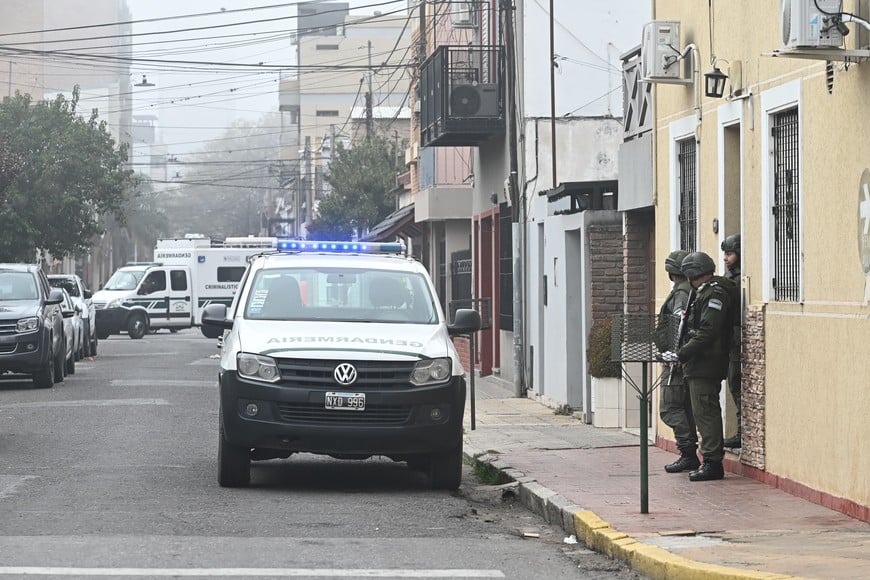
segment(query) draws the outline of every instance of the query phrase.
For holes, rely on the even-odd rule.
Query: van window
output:
[[[188,289],[187,276],[185,270],[172,270],[170,273],[170,277],[171,289],[174,291],[184,291]]]
[[[166,291],[166,276],[163,270],[151,272],[142,283],[139,294],[148,294],[159,291]]]
[[[242,278],[246,269],[244,266],[240,267],[236,266],[237,267],[218,267],[217,272],[217,282],[239,282]]]

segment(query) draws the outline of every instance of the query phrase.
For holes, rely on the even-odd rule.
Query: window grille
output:
[[[680,248],[689,252],[697,251],[697,201],[696,178],[696,143],[694,137],[678,141],[679,185],[680,206],[679,210]]]
[[[499,239],[499,328],[508,331],[513,331],[513,253],[511,208],[504,203],[499,206],[500,213],[498,217]]]
[[[773,115],[771,131],[773,142],[774,182],[774,197],[772,210],[774,225],[773,231],[774,239],[773,248],[774,254],[773,277],[774,301],[799,301],[801,292],[800,283],[800,209],[799,200],[798,113],[797,107]]]

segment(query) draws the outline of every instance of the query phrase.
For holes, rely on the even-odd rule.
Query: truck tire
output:
[[[55,353],[54,360],[54,379],[56,383],[63,382],[65,377],[66,355],[66,342],[64,338],[62,342],[62,346],[59,353]]]
[[[76,357],[74,356],[69,359],[65,359],[65,365],[64,371],[66,375],[75,375],[75,365]]]
[[[429,458],[429,474],[430,484],[433,489],[455,490],[459,488],[461,482],[462,468],[462,455],[461,446],[446,452],[431,454]]]
[[[131,315],[128,320],[127,329],[128,334],[131,339],[142,339],[148,330],[148,326],[146,318],[143,314],[137,313]]]
[[[226,441],[223,426],[223,422],[221,418],[219,430],[218,471],[218,482],[221,487],[247,487],[250,483],[250,449],[230,444]]]
[[[55,382],[54,379],[54,356],[52,351],[50,354],[43,368],[36,373],[33,373],[32,378],[33,383],[36,388],[52,388]]]

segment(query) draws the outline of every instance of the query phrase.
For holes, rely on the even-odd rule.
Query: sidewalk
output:
[[[464,454],[473,461],[486,461],[520,483],[520,497],[525,505],[596,550],[628,562],[636,570],[652,578],[684,579],[721,578],[793,578],[841,579],[870,578],[870,525],[791,495],[760,482],[728,473],[723,481],[689,483],[687,474],[667,474],[664,469],[677,455],[649,445],[649,514],[640,514],[640,450],[638,437],[618,430],[593,428],[573,417],[555,415],[553,409],[530,399],[513,398],[513,388],[489,377],[476,378],[476,429],[471,431],[470,404],[466,405]]]

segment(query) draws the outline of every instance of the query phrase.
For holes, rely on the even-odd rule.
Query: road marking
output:
[[[107,576],[178,577],[306,577],[349,578],[505,578],[504,574],[498,570],[442,569],[413,570],[409,569],[311,569],[289,568],[92,568],[56,567],[8,567],[0,567],[0,575],[39,576]]]
[[[16,493],[16,489],[23,484],[32,479],[36,479],[36,476],[0,476],[0,499],[11,497]]]
[[[163,405],[169,405],[170,403],[164,399],[110,399],[108,400],[81,400],[59,401],[52,401],[21,403],[0,404],[0,409],[44,408],[49,407],[92,407],[121,406]]]

